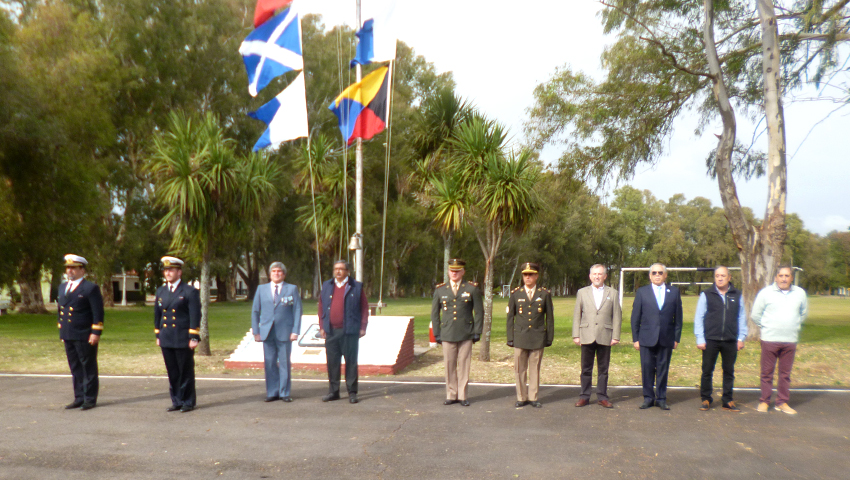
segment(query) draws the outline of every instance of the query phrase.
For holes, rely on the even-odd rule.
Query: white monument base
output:
[[[401,316],[370,316],[366,335],[360,339],[358,355],[358,370],[360,374],[397,374],[414,360],[414,340],[413,317]],[[318,338],[318,315],[303,315],[298,340],[292,343],[291,361],[293,370],[326,371],[326,358],[323,339]],[[229,358],[225,360],[225,367],[229,369],[264,369],[263,343],[255,341],[250,328],[242,341]]]

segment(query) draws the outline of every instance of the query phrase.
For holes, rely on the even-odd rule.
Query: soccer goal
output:
[[[624,272],[633,272],[650,271],[651,267],[626,267],[620,268],[619,283],[619,299],[621,308],[622,308],[624,295]],[[715,267],[668,267],[665,269],[669,272],[713,272]],[[692,282],[670,281],[669,283],[673,285],[695,285],[706,286],[713,285],[713,282]],[[741,267],[727,267],[729,271],[740,271]]]

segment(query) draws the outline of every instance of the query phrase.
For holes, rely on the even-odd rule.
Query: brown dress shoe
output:
[[[699,409],[699,410],[703,411],[707,411],[710,409],[711,403],[709,400],[703,400]]]
[[[575,407],[581,407],[585,406],[589,404],[589,400],[587,399],[579,399],[579,401],[575,403]]]
[[[613,404],[608,400],[599,400],[598,403],[598,405],[600,405],[604,407],[605,408],[613,408]]]

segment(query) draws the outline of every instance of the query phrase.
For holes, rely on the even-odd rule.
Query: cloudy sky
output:
[[[603,35],[598,13],[599,4],[592,0],[526,0],[522,2],[498,0],[436,0],[417,2],[400,0],[395,4],[394,19],[402,28],[401,39],[443,72],[453,72],[459,94],[470,99],[485,113],[509,126],[516,140],[522,140],[522,126],[527,117],[526,109],[533,104],[533,88],[548,79],[558,66],[569,64],[574,69],[598,75],[602,49],[614,39]],[[829,115],[838,106],[830,102],[785,101],[788,161],[788,213],[798,213],[810,231],[821,234],[850,228],[850,203],[846,192],[850,185],[850,155],[847,147],[850,134],[850,106]],[[717,142],[713,134],[721,132],[719,121],[702,136],[694,136],[695,120],[683,118],[668,143],[667,154],[654,165],[641,167],[629,184],[641,189],[649,189],[658,198],[666,200],[679,192],[689,199],[700,196],[708,198],[717,206],[721,205],[717,184],[705,175],[704,159]],[[301,2],[299,9],[322,14],[326,25],[355,24],[355,0],[314,0]],[[757,217],[763,217],[767,194],[767,181],[763,178],[737,185],[742,204],[753,209]],[[739,115],[738,139],[746,143],[753,137],[754,127]],[[560,153],[555,148],[543,151],[544,161],[555,161]],[[384,0],[362,0],[364,11]],[[766,151],[766,135],[756,141],[756,147]],[[798,99],[814,97],[814,91],[797,94]]]

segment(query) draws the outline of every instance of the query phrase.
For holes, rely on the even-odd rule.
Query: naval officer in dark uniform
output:
[[[449,405],[460,402],[462,406],[470,406],[467,394],[473,343],[479,341],[483,328],[483,307],[482,294],[475,283],[462,281],[465,270],[465,261],[458,259],[451,259],[448,264],[450,283],[438,285],[435,290],[432,305],[431,322],[436,341],[443,346],[446,383],[446,399],[443,405]]]
[[[516,407],[522,407],[530,403],[535,408],[541,408],[542,404],[538,400],[540,373],[544,348],[552,345],[554,337],[554,317],[552,299],[549,291],[537,286],[539,271],[539,264],[529,262],[522,265],[522,277],[524,285],[516,288],[511,293],[507,314],[507,345],[514,348],[515,371],[517,396]]]
[[[80,256],[69,254],[64,257],[66,274],[68,281],[59,285],[57,302],[58,308],[58,325],[60,338],[64,343],[65,350],[72,376],[74,392],[74,401],[64,407],[67,409],[75,409],[88,410],[96,406],[99,385],[98,374],[97,355],[99,340],[103,330],[104,310],[101,292],[98,285],[85,279],[87,260]]]
[[[166,256],[161,259],[164,274],[167,284],[157,288],[154,315],[156,342],[161,348],[168,375],[172,405],[167,411],[190,412],[196,407],[194,361],[194,351],[200,340],[200,297],[197,289],[181,281],[183,261],[174,257]]]

